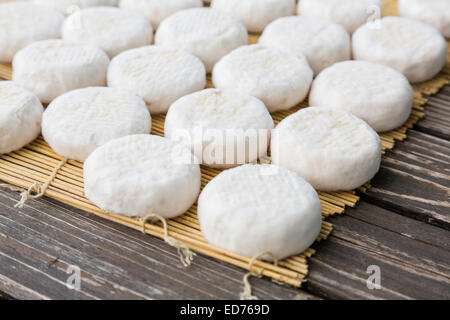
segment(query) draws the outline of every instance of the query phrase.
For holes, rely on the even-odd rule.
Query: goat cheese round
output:
[[[432,78],[439,73],[446,63],[447,49],[447,43],[445,39],[438,30],[421,22],[406,18],[398,17],[387,17],[379,20],[379,26],[376,28],[365,25],[361,27],[354,33],[352,41],[353,53],[354,60],[363,60],[378,63],[385,64],[401,72],[413,83],[423,82]]]
[[[66,19],[63,25],[62,32],[62,36],[64,40],[80,43],[84,43],[99,47],[105,51],[108,55],[111,58],[124,51],[135,48],[151,44],[153,37],[153,29],[150,23],[141,15],[129,12],[113,7],[91,7],[79,11],[73,14]]]
[[[200,167],[189,150],[182,145],[161,137],[147,134],[148,135],[132,135],[113,140],[96,149],[88,158],[84,164],[84,191],[87,198],[103,210],[116,214],[133,217],[144,217],[150,214],[157,214],[165,218],[172,218],[180,215],[187,211],[195,202],[200,191],[201,179]]]
[[[41,122],[42,114],[44,110],[42,105],[36,95],[29,91],[10,81],[0,81],[0,154],[12,152],[19,149],[31,142],[40,134],[41,128]]]
[[[350,37],[346,30],[340,25],[323,20],[311,18],[295,16],[282,18],[276,20],[267,26],[259,40],[260,44],[267,46],[283,47],[295,50],[305,55],[313,71],[317,74],[325,68],[337,62],[351,59],[351,44]]]
[[[169,109],[170,105],[182,96],[204,89],[206,85],[206,74],[204,66],[200,60],[194,56],[183,50],[156,46],[147,46],[141,48],[133,49],[122,53],[112,59],[108,72],[108,86],[127,90],[134,93],[144,99],[151,113],[165,113]]]
[[[260,45],[251,45],[249,46],[244,46],[233,51],[220,60],[216,65],[213,71],[213,81],[216,88],[227,90],[235,90],[255,96],[264,102],[270,112],[288,109],[298,104],[304,100],[308,93],[313,77],[313,73],[305,57],[300,53],[290,49],[285,48],[267,47]]]
[[[320,200],[316,191],[304,180],[292,171],[273,165],[255,165],[250,164],[223,171],[217,176],[205,187],[200,195],[198,203],[198,216],[202,232],[208,242],[213,245],[245,256],[252,257],[263,252],[270,252],[279,259],[302,253],[314,242],[320,233],[322,221]]]
[[[236,48],[248,44],[248,36],[246,28],[238,19],[227,13],[217,10],[209,8],[194,8],[177,12],[163,21],[160,25],[155,36],[155,44],[173,47],[183,49],[200,58],[204,64],[207,72],[211,72],[214,65],[224,56]]]
[[[325,19],[341,25],[351,34],[360,26],[368,22],[374,22],[382,17],[382,4],[380,0],[300,0],[298,6],[298,15],[307,17]]]
[[[272,134],[271,151],[273,163],[287,168],[294,171],[314,186],[317,190],[330,192],[350,190],[357,188],[370,180],[378,172],[381,160],[381,153],[382,149],[379,136],[367,123],[346,111],[324,107],[310,107],[299,111],[281,121]]]
[[[346,61],[335,64],[321,72],[313,82],[309,98],[309,106],[328,106],[341,109],[350,112],[368,123],[376,132],[383,132],[395,129],[400,126],[409,118],[413,104],[413,90],[406,77],[396,70],[384,65],[361,61]]]
[[[44,138],[55,152],[64,157],[82,162],[98,147],[113,139],[134,134],[149,134],[151,130],[151,117],[142,99],[126,91],[103,87],[90,87],[69,92],[56,98],[47,108],[44,113],[42,123],[42,133]]]
[[[295,14],[296,0],[213,0],[210,7],[227,12],[238,18],[246,27],[249,32],[259,33],[271,22],[278,18]]]
[[[450,1],[446,0],[398,0],[398,8],[400,16],[403,16],[408,18],[415,19],[432,26],[439,30],[446,38],[450,38]]]
[[[64,16],[58,12],[48,7],[22,2],[14,3],[0,3],[0,62],[11,62],[15,54],[21,49],[33,42],[43,40],[60,38],[61,34],[61,26],[64,20]]]
[[[166,18],[178,11],[190,8],[199,7],[203,6],[202,0],[120,0],[119,7],[123,9],[142,14],[152,23],[153,28],[157,28],[162,21]]]
[[[170,108],[165,121],[165,137],[180,142],[190,149],[204,165],[219,168],[231,167],[254,161],[267,154],[270,132],[274,125],[273,120],[263,102],[252,96],[236,92],[216,89],[206,89],[181,98],[174,103]]]
[[[81,9],[94,6],[117,6],[119,0],[31,0],[35,3],[45,5],[53,8],[63,13],[64,14],[68,15],[72,14]]]
[[[14,58],[13,63],[13,73],[12,77],[14,81],[35,93],[43,103],[48,103],[60,95],[72,90],[92,86],[102,86],[106,85],[106,74],[109,63],[109,59],[104,51],[94,46],[74,43],[62,40],[46,40],[33,43],[27,46],[18,52]]]

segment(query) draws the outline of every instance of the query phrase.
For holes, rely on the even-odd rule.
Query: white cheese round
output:
[[[153,29],[150,23],[141,15],[129,12],[112,7],[91,7],[79,11],[73,14],[66,19],[63,25],[62,34],[63,39],[69,41],[88,44],[99,47],[105,51],[108,55],[111,58],[124,51],[135,48],[151,44],[153,37]]]
[[[14,81],[35,93],[43,103],[48,103],[60,95],[72,90],[92,86],[102,86],[106,85],[106,74],[109,63],[109,59],[104,51],[96,47],[90,45],[78,44],[62,40],[46,40],[33,43],[19,51],[14,58],[13,63],[13,73],[12,77]]]
[[[300,0],[298,6],[298,15],[307,17],[325,19],[344,26],[349,33],[353,33],[358,27],[366,23],[375,21],[381,17],[382,13],[382,4],[380,0]]]
[[[224,91],[217,89],[206,89],[181,98],[174,103],[170,108],[165,121],[165,136],[170,139],[181,142],[192,151],[203,164],[213,167],[224,168],[255,161],[262,156],[267,154],[270,132],[274,125],[273,120],[263,102],[252,96],[231,91]]]
[[[151,129],[151,117],[143,100],[129,92],[105,87],[92,87],[72,91],[58,97],[45,110],[42,122],[42,133],[44,138],[56,153],[64,157],[82,162],[97,148],[111,140],[128,135],[150,133]]]
[[[206,74],[204,66],[200,60],[194,56],[183,50],[156,46],[147,46],[141,48],[133,49],[122,53],[115,57],[111,62],[108,72],[108,86],[122,89],[130,91],[144,99],[151,113],[165,113],[173,102],[183,96],[205,88],[206,84]]]
[[[276,20],[267,26],[259,40],[260,44],[267,46],[283,47],[295,50],[305,55],[311,67],[316,75],[325,68],[337,62],[351,59],[351,44],[350,37],[346,30],[340,25],[320,19],[295,16],[282,18]]]
[[[438,30],[421,22],[406,18],[398,17],[387,17],[380,20],[378,27],[367,25],[362,26],[354,33],[352,41],[353,51],[353,56],[355,60],[363,60],[378,63],[385,64],[401,72],[413,83],[423,82],[432,78],[439,73],[446,63],[447,49],[447,43],[445,39]]]
[[[41,121],[43,110],[43,106],[37,97],[31,92],[10,81],[0,81],[0,154],[11,152],[19,149],[31,142],[40,134],[41,128]]]
[[[450,0],[398,0],[398,6],[399,14],[405,17],[415,19],[432,26],[439,30],[446,38],[450,38]]]
[[[151,135],[129,135],[109,142],[95,150],[84,163],[84,191],[87,198],[102,209],[108,212],[131,217],[144,217],[150,214],[156,214],[166,218],[172,218],[182,214],[189,209],[196,200],[200,191],[201,179],[200,166],[196,164],[190,151],[183,146],[167,139]]]
[[[159,25],[164,19],[178,11],[190,8],[199,7],[203,6],[202,0],[120,0],[119,7],[123,9],[142,14],[150,21],[155,29],[159,26]]]
[[[199,198],[198,207],[198,216],[202,232],[208,242],[215,246],[250,257],[269,251],[279,259],[302,253],[315,241],[320,232],[322,222],[320,201],[316,192],[308,183],[292,171],[273,165],[253,165],[249,164],[224,171],[212,180],[203,190]]]
[[[53,8],[63,13],[64,14],[69,15],[81,9],[94,6],[117,6],[119,0],[31,0],[35,3],[48,6]]]
[[[301,53],[285,48],[266,47],[261,45],[251,45],[249,46],[244,46],[233,51],[218,62],[213,71],[213,81],[216,88],[227,90],[235,90],[255,96],[264,102],[270,112],[288,109],[298,104],[304,100],[308,93],[313,77],[313,73],[305,57]]]
[[[217,10],[209,8],[194,8],[177,12],[163,21],[160,25],[155,36],[155,44],[173,47],[183,49],[200,58],[205,65],[206,71],[210,72],[217,61],[234,49],[248,43],[248,35],[244,25],[238,19],[227,13]]]
[[[370,180],[379,170],[382,149],[380,139],[376,132],[364,121],[349,113],[341,110],[323,107],[310,107],[299,111],[281,121],[272,134],[271,151],[273,163],[287,168],[294,171],[314,186],[317,190],[330,192],[350,190],[357,188]]]
[[[335,64],[321,72],[313,82],[309,98],[309,106],[327,106],[344,110],[350,112],[368,123],[376,132],[383,132],[392,130],[400,126],[409,118],[413,104],[413,90],[406,77],[396,70],[384,65],[361,61],[346,61]]]
[[[295,14],[296,0],[213,0],[210,7],[227,12],[238,18],[242,22],[243,22],[249,32],[259,33],[271,22],[278,18]]]
[[[22,2],[14,3],[0,3],[0,62],[11,62],[15,54],[21,49],[33,42],[43,40],[60,38],[61,34],[61,26],[64,20],[64,16],[58,12],[48,7]]]

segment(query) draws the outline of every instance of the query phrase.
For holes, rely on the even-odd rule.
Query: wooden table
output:
[[[345,215],[329,219],[335,229],[328,240],[315,245],[317,253],[310,261],[310,273],[302,289],[281,286],[266,279],[251,279],[255,294],[262,299],[408,299],[412,298],[435,299],[450,299],[450,103],[450,87],[448,86],[426,104],[426,118],[409,131],[407,140],[385,155],[380,172],[372,182],[373,188],[361,195],[362,199],[356,208],[347,210]],[[19,194],[0,190],[0,298],[43,299],[236,299],[242,288],[242,277],[246,271],[204,256],[197,256],[193,265],[186,269],[181,267],[176,252],[162,241],[62,204],[48,198],[29,201],[23,209],[14,209]],[[381,289],[367,289],[366,279],[370,276],[366,269],[372,265],[380,266],[381,275]],[[71,265],[81,269],[81,287],[80,291],[68,289],[66,282],[70,275],[66,272]]]

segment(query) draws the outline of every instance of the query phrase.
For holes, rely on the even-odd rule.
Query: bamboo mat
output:
[[[0,156],[0,179],[11,184],[24,188],[28,188],[36,182],[47,183],[52,173],[62,162],[63,158],[54,153],[41,136],[29,145],[18,151]],[[56,176],[50,183],[45,195],[49,197],[104,218],[140,231],[142,227],[139,220],[106,213],[97,207],[85,198],[83,190],[83,164],[78,162],[69,160],[57,172]],[[250,258],[209,245],[204,239],[201,233],[196,212],[196,204],[180,217],[168,221],[170,236],[182,242],[194,251],[229,263],[249,271]],[[401,128],[380,135],[384,152],[394,147],[396,141],[403,141],[406,137],[407,129],[412,127],[418,120],[425,116],[423,106],[428,100],[423,96],[434,94],[442,87],[450,82],[450,52],[445,69],[433,80],[414,86],[414,107],[411,117]],[[260,261],[256,261],[250,270],[259,273],[262,269],[262,274],[277,281],[294,286],[300,287],[308,272],[307,259],[316,252],[310,248],[301,254],[279,262],[278,266]],[[321,201],[323,218],[344,212],[346,206],[354,207],[360,198],[353,191],[346,192],[326,193],[320,192],[319,196]],[[153,134],[164,136],[164,116],[154,116],[153,121]],[[307,103],[303,103],[287,111],[274,113],[273,117],[276,123],[302,108],[307,107]],[[202,188],[221,171],[219,170],[202,167]],[[145,229],[148,234],[156,237],[163,238],[163,229],[161,224],[153,225],[148,223]],[[332,231],[332,225],[324,220],[317,242],[326,239]],[[396,11],[396,0],[386,0],[384,15],[394,15]],[[0,64],[0,77],[6,80],[11,79],[11,66]],[[249,43],[256,43],[258,35],[250,35]],[[360,189],[365,190],[371,186],[367,184]],[[208,86],[212,85],[209,77]]]

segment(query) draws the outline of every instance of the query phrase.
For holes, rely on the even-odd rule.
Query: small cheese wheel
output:
[[[44,138],[56,153],[64,157],[82,162],[98,147],[111,140],[128,135],[150,133],[151,129],[151,118],[143,100],[129,92],[105,87],[92,87],[72,91],[60,96],[51,103],[44,113],[42,123],[42,133]]]
[[[379,136],[367,123],[353,115],[342,110],[323,107],[310,107],[299,111],[281,121],[272,134],[271,149],[273,163],[285,167],[294,171],[314,186],[317,190],[330,192],[351,190],[361,186],[372,178],[378,172],[381,159],[381,144]]]
[[[298,6],[298,15],[315,18],[325,19],[344,26],[349,33],[353,33],[357,28],[366,23],[380,18],[382,13],[382,4],[380,0],[300,0]]]
[[[244,46],[233,51],[218,62],[215,67],[213,73],[213,81],[216,88],[227,90],[235,90],[255,96],[264,102],[270,112],[288,109],[303,101],[307,95],[313,78],[313,73],[306,59],[301,53],[285,48],[266,47],[261,45],[251,45],[249,46]]]
[[[124,51],[135,48],[151,44],[153,37],[153,29],[150,23],[141,15],[129,12],[112,7],[90,7],[92,8],[83,9],[73,14],[66,19],[63,25],[62,32],[62,36],[64,40],[80,43],[84,43],[99,47],[105,51],[108,55],[111,58]]]
[[[194,8],[177,12],[163,21],[160,25],[155,36],[155,44],[168,46],[183,49],[200,58],[204,64],[207,72],[211,72],[213,67],[217,61],[234,49],[248,43],[248,35],[244,25],[231,15],[221,11],[209,8]]]
[[[14,58],[13,63],[13,73],[12,77],[14,81],[35,93],[43,103],[48,103],[58,96],[72,90],[92,86],[102,86],[106,85],[106,74],[109,63],[109,59],[104,51],[94,46],[82,44],[77,44],[62,40],[46,40],[33,43],[19,51]]]
[[[84,164],[84,192],[88,199],[105,211],[121,215],[135,217],[144,217],[150,214],[157,214],[165,218],[172,218],[182,214],[188,210],[196,200],[200,191],[201,179],[200,166],[196,164],[190,151],[183,146],[167,139],[152,135],[132,135],[113,140],[96,149],[89,157]]]
[[[170,108],[165,121],[165,136],[170,139],[181,142],[193,152],[202,163],[212,167],[224,168],[255,161],[259,158],[267,154],[268,144],[271,130],[274,126],[273,120],[263,102],[252,96],[231,91],[224,91],[216,89],[207,89],[184,97],[176,101]]]
[[[450,0],[398,0],[398,10],[400,15],[408,18],[415,19],[432,26],[439,30],[446,38],[450,38]]]
[[[63,13],[64,14],[69,15],[75,13],[77,10],[89,7],[96,6],[117,6],[119,0],[31,0],[35,3],[48,6],[53,8]]]
[[[203,190],[199,198],[198,207],[198,216],[202,232],[208,242],[213,245],[249,257],[253,257],[264,252],[269,252],[281,259],[301,253],[311,245],[320,233],[322,221],[321,214],[321,205],[317,192],[304,180],[292,171],[272,165],[255,165],[249,164],[224,171],[214,178]]]
[[[202,0],[121,0],[119,4],[120,8],[142,14],[152,23],[153,28],[157,28],[162,21],[166,18],[178,11],[190,8],[199,7],[203,6]]]
[[[61,26],[64,20],[64,16],[58,12],[48,7],[37,5],[30,3],[19,2],[15,3],[4,3],[0,4],[0,62],[11,62],[15,54],[21,49],[33,42],[43,40],[60,38],[61,34]]]
[[[210,7],[220,10],[226,11],[239,19],[246,27],[249,32],[259,33],[271,22],[278,18],[288,16],[295,14],[296,2],[295,0],[213,0]]]
[[[267,26],[259,40],[260,44],[268,46],[285,47],[298,51],[305,55],[313,71],[317,74],[325,68],[337,62],[351,59],[351,44],[350,37],[346,30],[340,25],[323,20],[313,18],[301,17],[287,17],[278,19]]]
[[[432,78],[439,73],[446,63],[447,49],[447,43],[438,30],[421,22],[406,18],[398,17],[387,17],[379,20],[379,26],[375,28],[369,25],[365,25],[361,27],[354,33],[352,41],[353,53],[354,60],[363,60],[378,63],[385,64],[401,72],[408,78],[410,82],[415,83],[426,81]]]
[[[206,74],[204,66],[199,59],[185,51],[176,49],[156,46],[148,46],[140,48],[134,49],[122,53],[114,58],[111,62],[108,72],[108,86],[123,89],[134,93],[144,99],[151,113],[165,113],[173,102],[183,96],[205,88],[206,84]]]
[[[361,61],[344,61],[336,64],[326,69],[317,76],[313,83],[309,97],[309,106],[328,106],[341,109],[350,112],[368,123],[376,132],[382,132],[392,130],[400,126],[409,118],[413,104],[413,90],[406,77],[396,70],[384,65]]]
[[[0,154],[11,152],[19,149],[31,142],[38,136],[41,130],[41,120],[43,111],[43,107],[36,95],[29,91],[10,81],[0,81]]]

